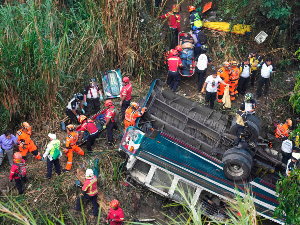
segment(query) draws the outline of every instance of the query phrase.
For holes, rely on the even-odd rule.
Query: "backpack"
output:
[[[206,36],[204,32],[199,32],[197,33],[196,34],[196,35],[198,42],[196,46],[199,47],[205,44],[206,44],[207,40]]]
[[[18,166],[18,172],[17,176],[20,178],[22,178],[26,177],[27,170],[26,169],[25,164],[21,162],[22,163],[14,163],[12,164]]]

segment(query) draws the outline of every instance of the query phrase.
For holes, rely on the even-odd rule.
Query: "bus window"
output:
[[[163,171],[157,168],[154,173],[154,174],[150,183],[150,185],[166,193],[168,193],[170,188],[172,184],[172,179],[173,181],[174,176]]]

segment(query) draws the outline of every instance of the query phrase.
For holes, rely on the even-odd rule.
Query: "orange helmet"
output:
[[[16,163],[21,163],[22,159],[22,156],[20,152],[15,152],[17,153],[14,153],[13,157],[13,161]]]
[[[110,100],[106,100],[105,102],[105,106],[112,106],[113,104],[114,103]]]
[[[183,50],[181,46],[179,45],[175,47],[175,50],[180,51],[182,51]]]
[[[286,122],[289,127],[292,125],[292,120],[291,119],[287,119]]]
[[[130,105],[132,107],[137,110],[139,108],[139,104],[135,102],[131,102]]]
[[[74,125],[70,124],[67,126],[67,128],[69,131],[73,131],[75,129]]]
[[[111,204],[110,202],[111,207],[116,208],[120,206],[120,204],[118,200],[114,199],[115,200],[112,200]]]
[[[229,62],[225,61],[227,62],[223,62],[223,67],[229,67],[230,66]]]
[[[124,77],[123,80],[123,82],[128,83],[129,82],[129,78],[128,77]]]
[[[237,62],[235,61],[231,61],[231,66],[236,67],[237,66]]]
[[[81,124],[83,121],[87,119],[88,118],[84,115],[80,115],[78,119],[78,120]]]
[[[30,127],[29,123],[25,122],[24,122],[20,125],[22,125],[22,129],[26,130],[30,128]]]
[[[175,56],[179,54],[177,50],[173,50],[173,55]]]
[[[179,12],[179,9],[177,5],[178,4],[174,5],[173,4],[172,11],[175,12]]]
[[[193,6],[189,6],[189,12],[191,12],[197,9]]]

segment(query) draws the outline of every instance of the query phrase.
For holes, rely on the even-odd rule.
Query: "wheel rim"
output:
[[[244,172],[243,168],[241,168],[243,167],[237,164],[230,164],[229,166],[228,164],[226,171],[227,169],[228,174],[229,174],[234,177],[241,176]]]

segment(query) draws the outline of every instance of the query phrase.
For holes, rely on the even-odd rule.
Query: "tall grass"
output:
[[[0,6],[0,46],[1,50],[0,59],[0,103],[8,109],[11,116],[17,114],[28,119],[32,118],[49,117],[52,112],[52,108],[58,99],[65,104],[65,99],[70,97],[71,93],[81,91],[88,77],[96,77],[100,80],[99,72],[108,69],[119,68],[128,75],[138,75],[138,71],[143,68],[143,76],[149,76],[157,57],[161,54],[162,45],[156,28],[142,26],[139,17],[139,12],[145,4],[143,0],[113,1],[103,0],[95,1],[89,0],[76,3],[67,9],[63,9],[50,0],[44,0],[39,3],[32,0],[22,4]]]

